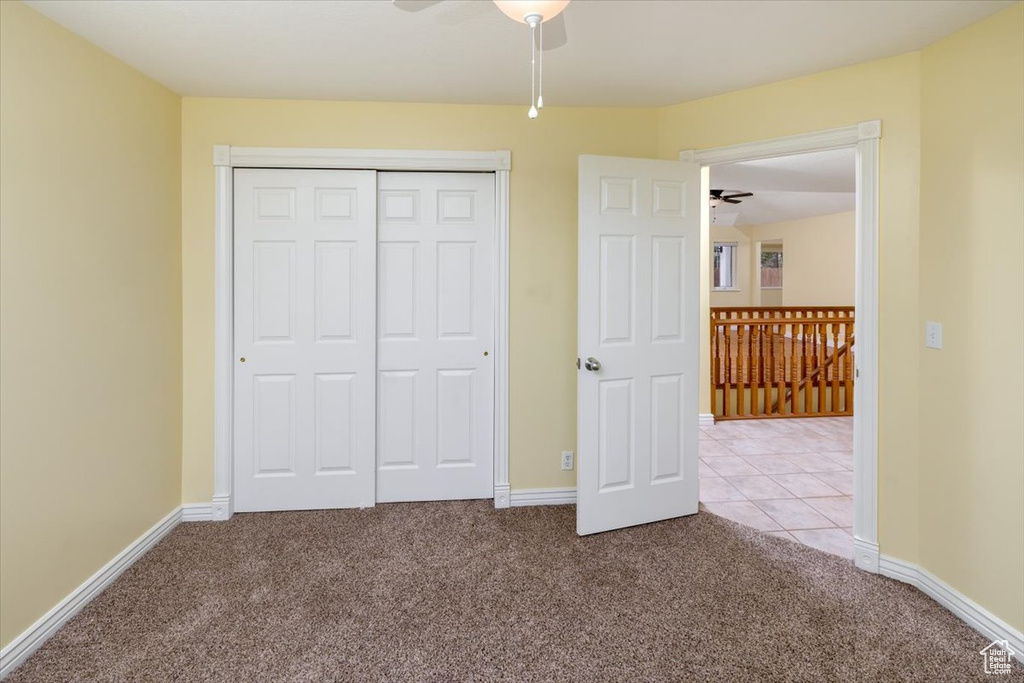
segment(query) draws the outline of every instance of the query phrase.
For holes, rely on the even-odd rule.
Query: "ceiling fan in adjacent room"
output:
[[[710,192],[709,203],[712,208],[717,207],[724,203],[731,204],[737,204],[741,203],[740,198],[750,197],[754,194],[750,192],[738,192],[733,190],[711,189]]]
[[[536,119],[543,106],[543,51],[560,47],[567,42],[563,11],[569,4],[571,0],[493,0],[493,4],[504,14],[515,21],[529,25],[531,32],[531,106],[528,111],[529,118]],[[445,0],[392,0],[393,6],[404,11],[417,12],[442,3]],[[460,3],[461,10],[475,12],[488,5],[479,1]],[[545,48],[544,24],[548,25],[548,40]]]

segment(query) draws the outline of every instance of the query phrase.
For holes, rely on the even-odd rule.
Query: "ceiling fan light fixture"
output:
[[[528,111],[528,118],[536,119],[540,109],[544,107],[543,94],[543,23],[559,15],[568,5],[571,0],[493,0],[494,4],[509,18],[528,25],[531,31],[531,106]],[[541,39],[538,46],[538,34]]]
[[[493,0],[494,4],[507,16],[515,21],[526,24],[530,23],[527,18],[531,16],[539,16],[541,22],[548,21],[562,12],[568,5],[571,0]]]

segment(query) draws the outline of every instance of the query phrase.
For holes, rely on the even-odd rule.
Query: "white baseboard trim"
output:
[[[878,544],[855,537],[854,542],[854,560],[857,567],[871,573],[879,573],[879,548]]]
[[[182,504],[182,522],[189,522],[214,521],[214,508],[213,504],[205,503]]]
[[[151,548],[179,524],[182,518],[182,508],[178,507],[143,534],[20,635],[0,651],[0,677],[4,677],[36,650],[62,626]]]
[[[233,502],[230,494],[225,495],[215,495],[213,499],[212,508],[212,519],[215,521],[227,521],[233,516]]]
[[[507,483],[503,485],[495,485],[494,490],[494,507],[497,509],[504,509],[510,507],[510,487]]]
[[[514,490],[510,491],[510,505],[513,507],[530,506],[576,504],[576,487],[567,488],[547,488]]]
[[[1024,634],[1007,623],[926,570],[908,562],[883,555],[879,561],[879,573],[886,576],[914,586],[943,606],[990,641],[1006,640],[1018,661],[1024,662]]]
[[[713,427],[715,424],[715,416],[712,414],[699,414],[699,427]]]

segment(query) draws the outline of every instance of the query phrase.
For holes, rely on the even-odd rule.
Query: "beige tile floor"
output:
[[[827,418],[727,421],[701,429],[700,500],[708,511],[769,533],[851,559],[853,555],[852,523],[853,465],[853,418]]]

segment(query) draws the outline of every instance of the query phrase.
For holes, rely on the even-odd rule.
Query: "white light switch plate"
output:
[[[926,322],[926,327],[925,344],[927,348],[940,349],[942,348],[942,324],[935,322]]]

